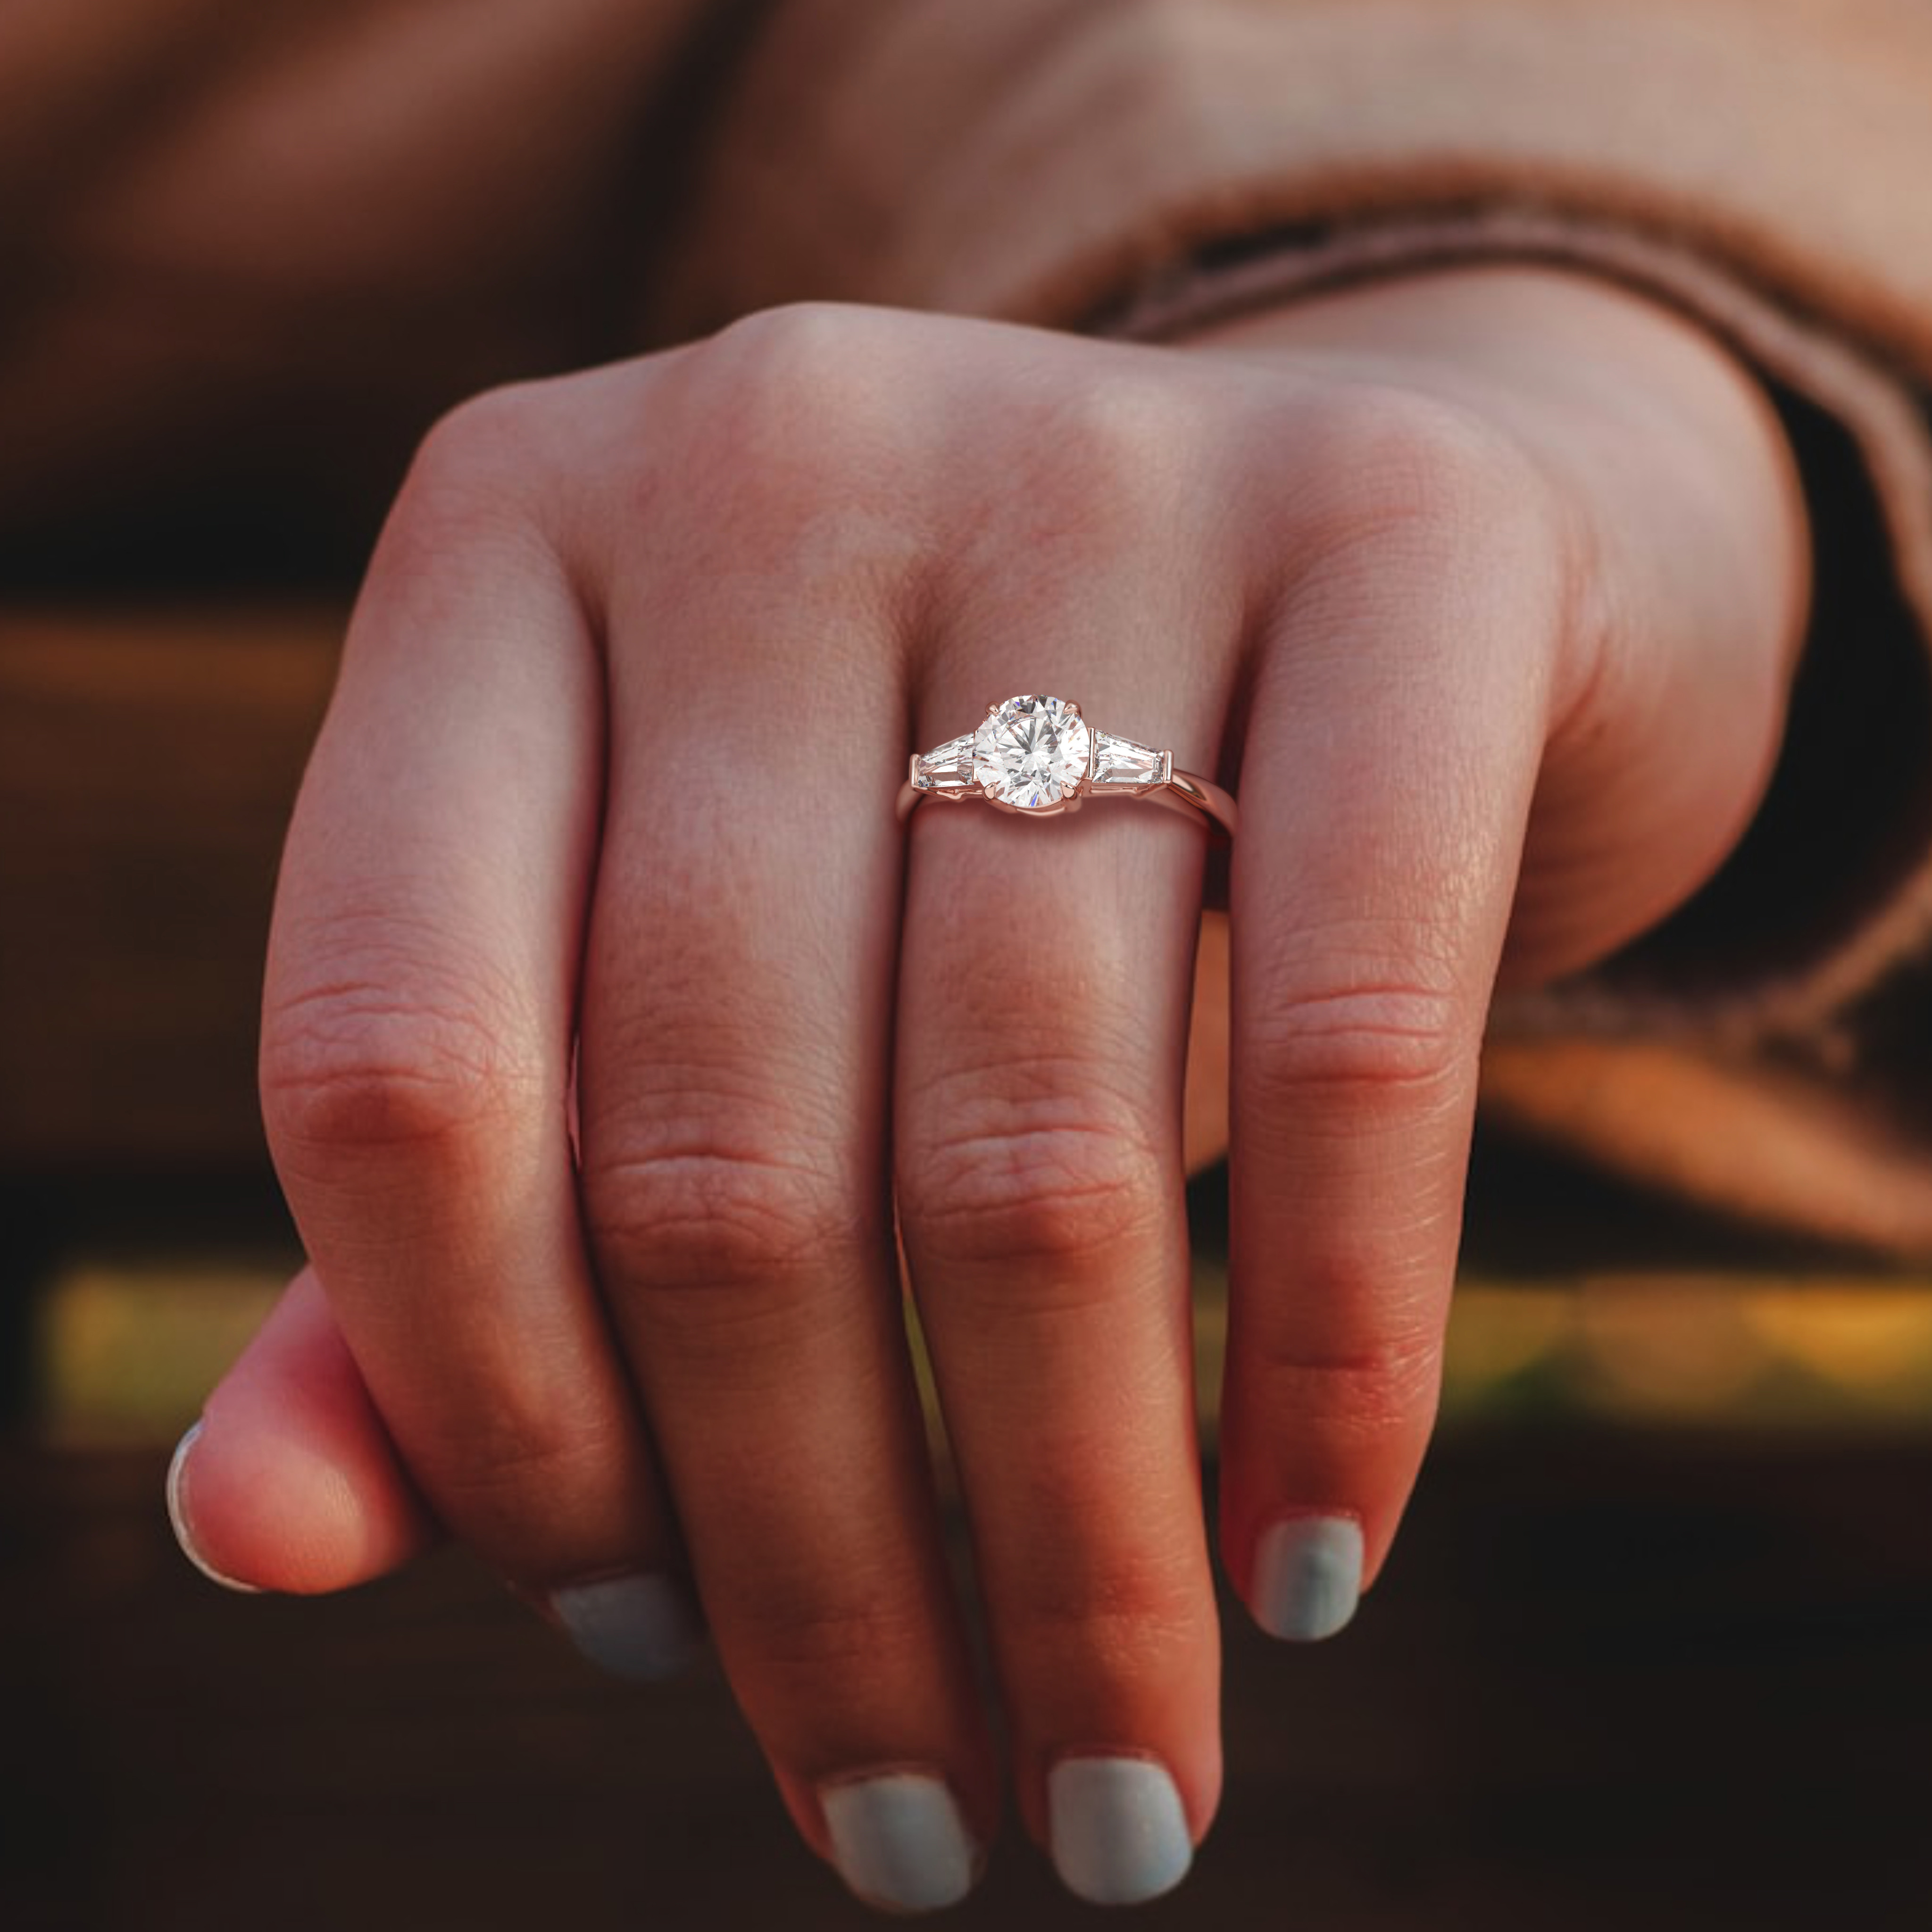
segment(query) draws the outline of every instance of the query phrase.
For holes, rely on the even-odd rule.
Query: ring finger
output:
[[[914,818],[899,1007],[897,1162],[905,1244],[971,1516],[993,1644],[1013,1729],[1014,1774],[1024,1816],[1072,1889],[1100,1903],[1149,1898],[1179,1882],[1218,1797],[1218,1636],[1202,1513],[1193,1421],[1180,1124],[1184,1042],[1204,840],[1202,829],[1136,803],[1090,800],[1076,817],[1033,824],[973,801],[925,802]],[[1175,703],[1178,676],[1135,687],[1101,652],[1066,653],[1067,696],[1092,695],[1098,724],[1200,756],[1213,744],[1210,695]],[[986,711],[978,670],[938,680],[920,723],[930,745]]]

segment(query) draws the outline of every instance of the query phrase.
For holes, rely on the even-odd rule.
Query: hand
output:
[[[1220,1547],[1235,1586],[1264,1627],[1304,1638],[1336,1628],[1383,1562],[1432,1426],[1482,1030],[1492,986],[1573,970],[1643,929],[1708,876],[1746,823],[1774,758],[1808,592],[1801,501],[1770,408],[1714,343],[1639,297],[1562,271],[1503,267],[1394,279],[1155,349],[962,320],[816,304],[768,312],[670,354],[484,398],[430,437],[382,540],[289,840],[268,972],[262,1085],[273,1153],[314,1268],[211,1401],[179,1494],[201,1556],[228,1576],[279,1589],[333,1588],[392,1565],[442,1524],[600,1658],[648,1673],[678,1652],[687,1577],[800,1832],[867,1897],[930,1905],[963,1889],[995,1826],[998,1778],[945,1565],[901,1322],[894,1202],[965,1489],[1025,1826],[1086,1896],[1147,1896],[1178,1879],[1218,1798],[1217,1638],[1190,1405],[1180,1098],[1205,837],[1168,813],[1108,801],[1048,824],[928,802],[902,830],[891,808],[908,755],[973,727],[991,700],[1044,690],[1238,791],[1243,820],[1231,856],[1232,1307],[1222,1424]],[[581,1173],[566,1128],[578,1040]]]

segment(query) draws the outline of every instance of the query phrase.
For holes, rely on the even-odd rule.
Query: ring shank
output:
[[[1162,806],[1194,820],[1204,820],[1225,839],[1232,839],[1237,828],[1238,810],[1235,799],[1223,788],[1196,775],[1174,769],[1166,782],[1137,792],[1124,792],[1121,795]],[[904,822],[922,800],[941,795],[915,786],[908,780],[900,785],[895,810],[899,822]],[[1106,796],[1105,790],[1084,792],[1083,799]],[[979,795],[969,792],[958,795],[972,798]]]
[[[1196,813],[1207,819],[1226,838],[1232,841],[1237,827],[1238,810],[1235,799],[1223,788],[1196,775],[1174,770],[1166,785],[1143,794],[1148,800],[1180,812]]]

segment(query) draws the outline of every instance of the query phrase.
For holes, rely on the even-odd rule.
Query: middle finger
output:
[[[871,768],[854,718],[899,716],[883,626],[863,609],[818,608],[808,586],[766,602],[753,574],[710,571],[686,565],[613,614],[613,633],[657,642],[646,658],[614,651],[610,818],[590,940],[584,1006],[582,1098],[585,1201],[602,1283],[635,1371],[718,1653],[801,1831],[862,1897],[907,1910],[950,1904],[969,1886],[997,1813],[997,1780],[944,1563],[905,1338],[884,1157],[890,991],[902,862],[897,826],[865,806],[890,798],[896,733],[880,734]],[[678,666],[724,666],[760,638],[750,676],[686,676]],[[824,751],[844,738],[851,753],[828,788]],[[832,652],[826,636],[876,641]]]

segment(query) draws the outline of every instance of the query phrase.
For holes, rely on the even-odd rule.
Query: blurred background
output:
[[[466,5],[460,34],[432,0],[5,1],[0,7],[0,1932],[248,1928],[853,1927],[876,1924],[796,1844],[716,1672],[646,1691],[599,1678],[456,1552],[334,1600],[242,1599],[205,1583],[175,1551],[161,1502],[170,1449],[298,1258],[259,1136],[252,1071],[260,970],[280,836],[328,690],[353,580],[410,450],[439,409],[494,381],[638,350],[637,288],[746,6]],[[1932,1913],[1932,1285],[1834,1253],[1766,1244],[1486,1134],[1480,1139],[1442,1434],[1385,1579],[1340,1640],[1292,1651],[1227,1618],[1227,1799],[1189,1884],[1136,1924],[1392,1932],[1923,1928]],[[1048,1925],[1083,1916],[1010,1832],[958,1925]],[[1201,1402],[1209,1448],[1224,1305],[1225,1174],[1194,1186]]]

